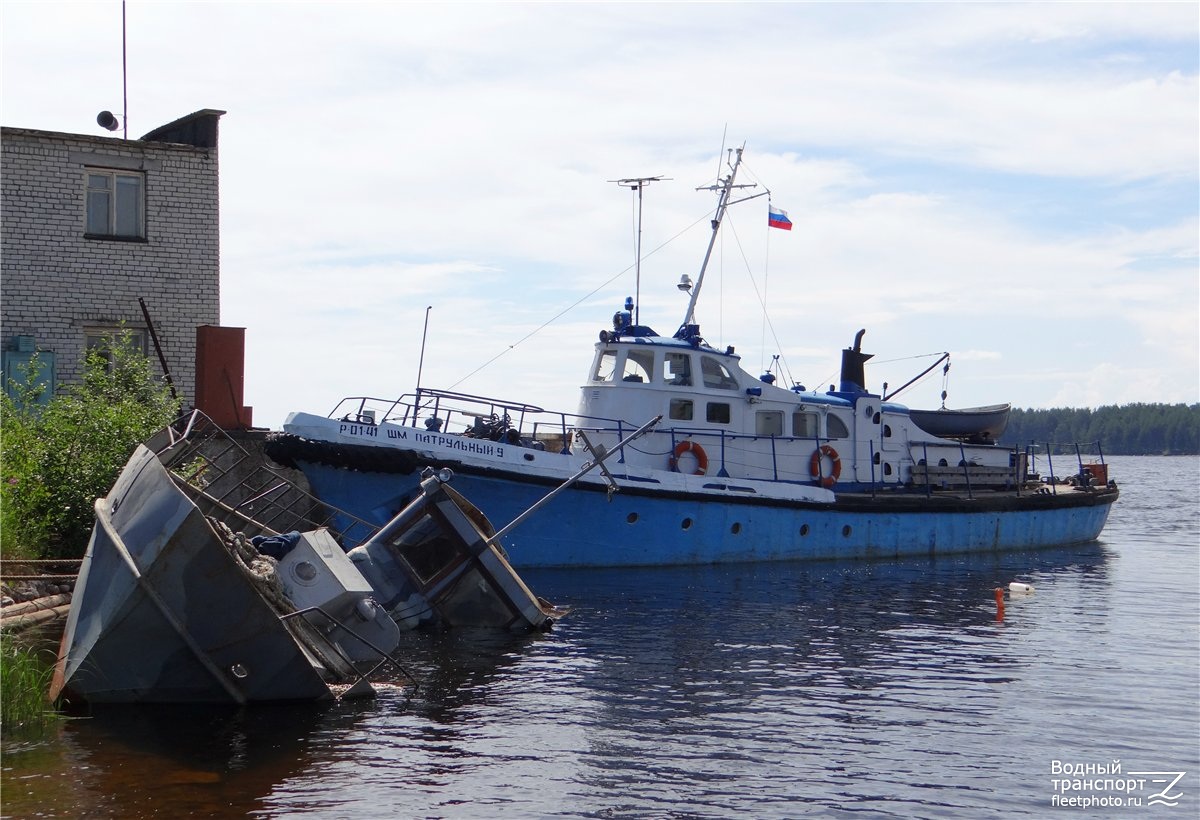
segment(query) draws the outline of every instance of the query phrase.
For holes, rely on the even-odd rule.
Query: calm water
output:
[[[1067,550],[887,563],[804,563],[691,569],[531,571],[524,575],[536,592],[575,610],[548,635],[521,639],[485,634],[412,635],[402,659],[424,685],[415,693],[387,687],[372,701],[313,707],[261,707],[245,710],[119,709],[71,721],[50,742],[4,748],[2,798],[5,817],[727,817],[1042,817],[1055,810],[1079,817],[1198,816],[1200,808],[1200,458],[1113,458],[1112,474],[1124,489],[1101,542]],[[1151,798],[1165,786],[1133,772],[1186,772],[1167,793],[1178,806],[1055,808],[1052,798]],[[1120,760],[1120,781],[1140,776],[1145,788],[1114,789],[1112,783],[1055,787],[1056,766],[1108,765]],[[992,589],[1016,579],[1036,585],[1033,596],[1008,602],[1004,619],[997,621]]]

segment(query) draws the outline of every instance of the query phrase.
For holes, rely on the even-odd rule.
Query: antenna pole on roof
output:
[[[642,226],[642,191],[648,183],[670,179],[659,176],[639,178],[629,178],[609,181],[637,192],[638,208],[636,244],[634,322],[635,326],[640,324],[640,273]]]
[[[123,115],[122,119],[124,128],[124,139],[128,141],[128,107],[127,84],[126,30],[126,5],[125,0],[122,0],[122,63],[123,85]]]

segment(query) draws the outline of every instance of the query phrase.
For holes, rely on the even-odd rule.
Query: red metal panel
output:
[[[252,426],[252,408],[244,406],[244,372],[245,328],[203,325],[197,327],[196,364],[196,407],[207,415],[218,425],[226,429],[247,429]]]

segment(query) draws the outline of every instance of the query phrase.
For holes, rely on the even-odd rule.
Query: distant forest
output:
[[[1099,441],[1105,455],[1167,455],[1200,454],[1200,404],[1132,404],[1121,406],[1103,406],[1094,410],[1065,408],[1041,409],[1013,409],[1005,433],[999,443],[1009,446],[1023,446],[1030,443],[1047,444],[1091,443]]]

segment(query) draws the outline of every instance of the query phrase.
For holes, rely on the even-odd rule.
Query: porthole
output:
[[[883,427],[883,436],[886,438],[890,438],[892,435],[892,430],[890,426],[885,424]]]
[[[639,517],[636,512],[632,512],[627,515],[627,523],[632,524],[636,523]]]
[[[885,476],[889,476],[893,474],[893,469],[891,463],[885,463],[883,466],[883,472]]]
[[[799,532],[802,537],[808,535],[810,530],[809,525],[803,523],[800,528]]]
[[[842,535],[845,537],[849,537],[852,531],[851,525],[844,525],[842,529]]]
[[[683,530],[687,530],[691,528],[693,522],[691,518],[684,518],[681,523],[681,527]]]
[[[741,525],[739,522],[735,522],[731,527],[731,534],[735,535],[739,534],[741,530]]]

